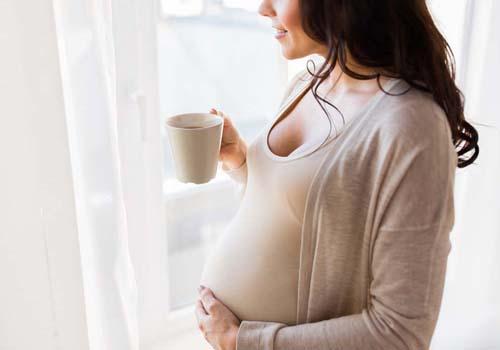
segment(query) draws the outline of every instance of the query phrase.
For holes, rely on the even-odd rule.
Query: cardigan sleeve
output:
[[[438,317],[445,278],[447,257],[450,250],[448,240],[444,238],[448,232],[447,227],[438,224],[416,230],[380,231],[373,266],[373,279],[370,290],[371,302],[359,313],[321,321],[291,326],[281,323],[243,320],[238,333],[236,350],[302,350],[306,349],[327,350],[423,350],[429,347]],[[407,238],[410,236],[419,236],[415,240]],[[393,240],[393,236],[401,236]]]
[[[396,157],[392,163],[391,181],[386,182],[383,210],[374,241],[371,260],[371,280],[367,306],[359,313],[321,321],[289,326],[283,323],[245,320],[241,322],[237,338],[237,350],[302,350],[306,349],[325,350],[421,350],[429,348],[439,313],[443,293],[448,255],[451,249],[449,235],[454,223],[453,187],[456,162],[450,148],[441,142],[430,147],[417,147],[407,152],[405,157]]]

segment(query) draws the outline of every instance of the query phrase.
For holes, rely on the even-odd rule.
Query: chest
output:
[[[348,122],[357,112],[370,96],[350,95],[338,96],[334,99],[329,98],[328,100],[343,113],[341,114],[333,107],[322,101],[322,104],[329,114],[332,122],[331,131],[328,117],[317,101],[314,97],[311,90],[296,98],[291,104],[282,114],[270,129],[268,136],[268,142],[270,150],[275,154],[282,157],[288,156],[296,150],[306,148],[323,140],[330,134],[334,136],[336,132],[340,132],[344,124]]]
[[[318,113],[318,107],[311,92],[307,92],[303,98],[293,102],[291,106],[283,113],[269,131],[268,140],[269,146],[272,152],[277,155],[283,157],[290,155],[293,151],[306,144],[313,143],[314,141],[326,136],[328,132],[328,119],[321,117]]]

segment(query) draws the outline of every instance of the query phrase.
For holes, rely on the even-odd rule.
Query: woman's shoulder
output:
[[[306,84],[312,79],[312,75],[308,72],[307,68],[304,68],[294,74],[291,79],[289,79],[286,86],[280,102],[280,106],[283,106],[289,98],[293,96],[296,91],[297,91]]]
[[[432,142],[443,142],[443,140],[451,141],[451,129],[445,113],[441,107],[433,98],[431,94],[412,87],[406,93],[394,96],[390,95],[386,96],[384,100],[379,106],[378,113],[374,113],[377,117],[371,118],[373,131],[375,131],[386,140],[399,140],[402,142],[414,144],[422,144]],[[391,94],[397,94],[400,90],[404,91],[410,86],[402,80],[395,85],[397,88],[390,91]]]

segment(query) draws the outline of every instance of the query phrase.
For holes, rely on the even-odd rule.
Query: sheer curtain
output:
[[[162,219],[162,181],[160,125],[157,112],[156,89],[154,85],[154,66],[149,55],[153,51],[142,38],[151,34],[153,26],[143,25],[152,15],[152,1],[79,0],[75,1],[53,0],[56,22],[75,191],[90,348],[94,350],[138,350],[147,339],[154,334],[165,316],[159,300],[167,298],[165,268],[166,244],[162,244],[164,235]]]
[[[475,163],[464,169],[458,169],[456,179],[456,222],[451,236],[452,246],[448,262],[448,269],[442,307],[431,349],[466,349],[475,350],[500,349],[500,255],[500,105],[498,97],[498,85],[500,80],[500,24],[496,17],[500,12],[500,2],[493,0],[474,1],[470,0],[468,4],[465,24],[461,74],[466,100],[466,117],[478,131],[480,152],[479,156]]]
[[[128,224],[124,202],[124,187],[122,182],[117,127],[116,88],[116,70],[112,34],[111,9],[109,1],[54,1],[59,38],[61,66],[70,140],[70,146],[75,187],[86,307],[89,333],[89,344],[91,349],[138,349],[137,298],[137,288],[128,248]]]

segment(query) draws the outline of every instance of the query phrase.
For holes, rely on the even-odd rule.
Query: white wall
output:
[[[52,4],[50,0],[25,1],[17,0],[1,0],[0,5],[0,224],[0,350],[21,350],[88,349],[87,336],[73,189],[60,77]]]

